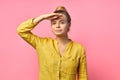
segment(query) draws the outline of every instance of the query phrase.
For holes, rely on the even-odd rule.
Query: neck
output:
[[[64,36],[56,36],[56,41],[57,39],[58,43],[63,44],[63,45],[68,43],[70,40],[68,37],[68,35]]]

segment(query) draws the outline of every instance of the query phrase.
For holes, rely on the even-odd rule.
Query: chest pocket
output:
[[[76,63],[78,63],[77,60],[78,59],[72,58],[68,59],[66,59],[64,63],[63,61],[64,64],[62,64],[66,67],[64,67],[65,69],[63,71],[64,73],[69,74],[74,74],[72,75],[76,74],[77,70],[77,68],[78,64]]]

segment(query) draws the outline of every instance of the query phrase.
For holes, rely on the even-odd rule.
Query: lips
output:
[[[61,32],[63,30],[55,30],[55,32]]]

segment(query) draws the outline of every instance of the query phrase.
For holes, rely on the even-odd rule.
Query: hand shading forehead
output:
[[[50,20],[53,21],[67,21],[67,17],[63,14],[57,18]]]
[[[67,18],[63,13],[60,17],[60,19],[68,20],[67,19]]]

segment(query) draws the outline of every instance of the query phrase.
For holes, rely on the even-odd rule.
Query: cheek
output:
[[[69,27],[67,25],[64,29],[65,32],[68,32],[69,31]]]
[[[51,28],[52,30],[56,28],[55,27],[54,25],[51,25]]]

